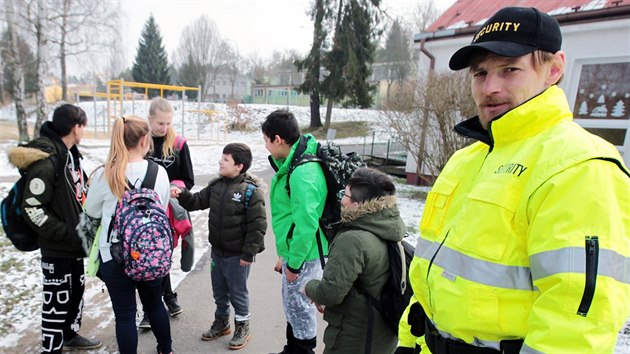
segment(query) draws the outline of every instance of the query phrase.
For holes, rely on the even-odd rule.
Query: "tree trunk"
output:
[[[13,70],[10,70],[14,83],[13,90],[13,94],[16,110],[16,115],[19,138],[19,142],[27,142],[29,138],[27,119],[23,103],[24,91],[24,79],[22,65],[20,60],[14,21],[13,6],[13,0],[7,0],[7,12],[9,57],[9,67]]]
[[[46,4],[45,0],[37,0],[38,10],[36,24],[37,52],[37,80],[36,109],[36,120],[34,128],[33,136],[38,138],[40,128],[47,119],[45,96],[44,78],[46,74],[46,45],[45,32],[46,10]]]
[[[320,110],[320,80],[321,54],[321,50],[326,34],[323,25],[323,21],[325,17],[326,10],[325,5],[323,0],[317,0],[315,4],[315,12],[313,40],[310,56],[312,58],[312,62],[308,68],[307,72],[307,76],[310,76],[309,80],[311,86],[309,91],[310,97],[311,120],[310,125],[311,128],[317,128],[322,126]]]
[[[62,101],[67,102],[67,70],[66,61],[65,48],[65,44],[63,41],[60,45],[60,57],[61,71],[61,75]]]
[[[327,104],[327,111],[326,111],[324,127],[325,129],[329,129],[331,124],[331,118],[334,101],[334,100],[329,98]]]
[[[0,59],[0,105],[4,105],[4,69],[6,64]]]
[[[67,26],[67,18],[66,14],[68,14],[70,10],[70,0],[64,0],[64,14],[62,14],[62,25],[60,31],[60,61],[61,77],[62,99],[65,102],[67,102],[67,76],[66,53],[66,48]]]
[[[61,65],[61,98],[64,102],[68,102],[68,72],[66,66],[66,42],[68,27],[68,19],[67,15],[70,11],[70,0],[64,0],[63,3],[64,12],[61,16],[61,32],[59,40],[59,61]]]
[[[318,91],[313,90],[310,95],[310,111],[311,118],[310,123],[310,127],[313,128],[321,127],[322,125],[321,121],[320,108],[320,97]]]

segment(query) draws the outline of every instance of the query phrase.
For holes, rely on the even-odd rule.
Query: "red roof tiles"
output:
[[[610,7],[630,5],[630,0],[499,0],[458,0],[428,28],[427,32],[433,32],[441,30],[462,28],[470,26],[475,26],[483,24],[488,18],[501,8],[510,6],[531,7],[536,7],[541,11],[553,15],[557,15],[575,12],[596,10]]]

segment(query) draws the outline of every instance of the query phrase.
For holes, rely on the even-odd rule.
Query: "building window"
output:
[[[630,115],[630,76],[630,62],[615,62],[617,63],[591,64],[582,65],[575,103],[573,112],[576,119],[629,119]]]

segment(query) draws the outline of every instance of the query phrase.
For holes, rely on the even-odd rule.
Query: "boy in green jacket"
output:
[[[310,279],[320,279],[322,273],[317,236],[319,229],[319,219],[323,211],[327,192],[326,181],[322,169],[318,163],[303,163],[291,171],[289,191],[287,187],[287,178],[292,164],[301,156],[296,156],[296,149],[300,143],[305,144],[306,148],[302,154],[316,154],[317,141],[311,134],[301,136],[299,126],[293,114],[285,110],[277,110],[267,116],[262,126],[266,149],[271,153],[269,160],[276,173],[271,181],[270,194],[272,225],[276,241],[276,249],[282,264],[275,269],[283,273],[282,288],[282,295],[285,314],[287,318],[287,342],[281,353],[313,353],[316,345],[317,324],[315,307],[301,290]],[[321,240],[322,254],[327,254],[328,244],[322,234]]]

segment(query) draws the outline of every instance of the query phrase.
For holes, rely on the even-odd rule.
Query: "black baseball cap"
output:
[[[477,52],[485,50],[506,57],[518,57],[539,50],[555,53],[561,49],[562,37],[559,24],[555,18],[534,8],[514,7],[506,7],[497,12],[481,26],[474,36],[471,44],[460,49],[451,57],[449,64],[450,70],[460,70],[470,66],[471,60]]]

